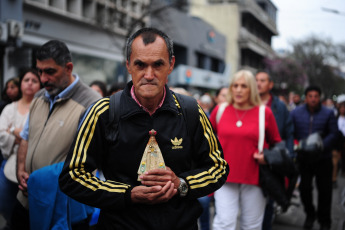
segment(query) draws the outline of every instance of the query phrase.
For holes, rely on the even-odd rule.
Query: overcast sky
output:
[[[287,49],[291,48],[289,40],[300,40],[309,36],[310,35],[316,35],[323,38],[329,38],[336,43],[345,43],[345,0],[271,0],[278,9],[277,14],[277,26],[279,35],[274,37],[272,41],[272,45],[274,49]],[[322,9],[323,8],[336,10],[340,13],[331,13]]]

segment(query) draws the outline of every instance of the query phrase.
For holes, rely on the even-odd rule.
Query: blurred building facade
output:
[[[149,6],[151,0],[105,0],[101,1],[97,0],[0,0],[0,10],[1,28],[6,32],[10,32],[10,27],[14,23],[19,32],[11,37],[10,34],[5,35],[0,32],[3,36],[0,42],[1,70],[1,82],[3,84],[8,79],[19,74],[20,68],[35,65],[34,54],[35,49],[47,41],[53,39],[57,39],[66,42],[72,53],[75,68],[74,72],[78,73],[87,84],[96,79],[107,82],[120,81],[124,81],[123,49],[126,38],[131,31],[127,28],[133,28],[129,26],[135,23],[137,27],[147,25],[149,17],[142,14]]]
[[[87,84],[96,79],[109,83],[127,81],[124,56],[124,49],[126,38],[139,27],[148,26],[158,27],[169,34],[175,42],[176,68],[172,74],[170,84],[195,87],[215,89],[228,83],[229,76],[240,68],[246,68],[254,71],[262,66],[262,58],[275,54],[271,48],[271,37],[277,35],[276,22],[276,7],[268,0],[160,0],[168,6],[158,6],[154,0],[0,0],[0,82],[1,90],[6,80],[17,75],[22,67],[35,66],[34,52],[36,48],[52,38],[65,41],[73,54],[74,70]]]
[[[276,20],[277,7],[269,0],[190,0],[189,9],[189,14],[202,18],[216,28],[216,29],[227,37],[227,47],[226,62],[231,63],[232,74],[238,70],[244,68],[254,72],[258,69],[263,67],[262,59],[266,57],[271,57],[275,54],[271,46],[272,37],[278,35]]]
[[[178,2],[160,4],[151,0],[4,0],[0,0],[0,17],[1,23],[7,33],[12,23],[16,25],[17,31],[15,35],[7,36],[0,41],[1,71],[1,84],[11,77],[18,75],[22,67],[35,66],[35,49],[47,41],[53,39],[65,41],[71,51],[74,65],[74,70],[82,79],[87,84],[96,79],[110,84],[114,82],[123,82],[128,80],[124,62],[124,49],[126,38],[137,29],[144,26],[152,26],[157,27],[168,33],[173,38],[175,45],[174,49],[177,61],[176,69],[173,73],[175,81],[169,81],[170,85],[186,86],[215,89],[225,84],[229,75],[227,65],[225,61],[226,47],[226,38],[209,24],[200,19],[189,16],[178,7]]]
[[[206,91],[219,89],[220,87],[228,85],[230,73],[230,65],[225,61],[226,53],[226,39],[225,35],[216,30],[215,27],[206,22],[202,18],[194,17],[189,15],[180,8],[185,5],[182,4],[177,7],[169,7],[156,13],[151,14],[150,23],[153,27],[163,30],[173,39],[174,45],[174,54],[176,58],[175,67],[169,78],[168,86],[182,87],[187,89],[192,92],[195,91]],[[166,2],[158,0],[153,0],[151,4],[158,8],[162,8]]]

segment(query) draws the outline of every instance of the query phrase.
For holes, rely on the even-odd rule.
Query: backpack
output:
[[[180,94],[174,93],[173,94],[176,98],[179,103],[180,107],[179,109],[182,114],[184,119],[187,126],[187,131],[189,136],[193,136],[195,130],[196,130],[199,120],[200,119],[196,119],[199,113],[197,101],[192,97]],[[120,99],[123,91],[122,90],[110,96],[109,109],[109,121],[108,126],[106,130],[106,139],[110,141],[115,141],[117,137],[118,133],[118,125],[120,118],[120,112],[116,112],[120,110]]]

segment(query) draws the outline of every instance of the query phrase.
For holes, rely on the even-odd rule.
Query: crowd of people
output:
[[[288,100],[272,93],[274,83],[269,73],[262,70],[253,73],[247,70],[240,70],[231,77],[230,84],[212,92],[204,92],[201,96],[192,94],[183,88],[166,86],[167,78],[174,68],[175,60],[172,40],[162,31],[152,28],[142,28],[129,37],[126,46],[126,67],[133,80],[125,84],[112,84],[108,90],[107,83],[97,80],[86,86],[73,70],[72,56],[65,43],[55,40],[48,41],[36,51],[36,69],[25,69],[19,78],[12,78],[6,82],[2,95],[0,121],[0,148],[1,152],[0,191],[0,213],[6,221],[5,229],[200,229],[243,229],[272,230],[275,204],[281,205],[277,198],[262,187],[262,168],[280,168],[270,172],[274,179],[271,186],[280,188],[289,201],[291,194],[287,190],[284,167],[279,167],[266,155],[268,151],[275,153],[281,164],[292,163],[300,182],[289,179],[293,187],[299,189],[306,217],[303,228],[311,230],[315,221],[319,222],[321,230],[331,229],[332,187],[336,187],[339,170],[345,174],[345,95],[340,95],[334,105],[329,99],[322,103],[322,92],[319,86],[308,86],[302,96],[291,92]],[[313,183],[314,177],[318,191],[317,206],[313,204]],[[274,151],[277,146],[282,146],[285,152]],[[210,212],[210,205],[214,203],[214,214]],[[279,154],[286,154],[280,160]],[[316,135],[318,139],[310,141]]]

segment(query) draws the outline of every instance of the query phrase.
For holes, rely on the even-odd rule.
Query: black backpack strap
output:
[[[119,111],[120,107],[120,99],[123,91],[122,90],[110,96],[109,109],[109,122],[112,123],[115,121],[115,123],[118,123],[120,114],[116,111]]]
[[[184,118],[187,125],[188,131],[188,135],[194,135],[194,133],[198,125],[199,121],[199,110],[197,101],[192,97],[176,93],[172,93],[176,96],[176,98],[180,105],[182,112]]]
[[[122,90],[110,96],[109,107],[109,121],[106,132],[106,138],[110,141],[115,141],[117,137],[118,131],[118,125],[120,117],[120,99],[123,91]]]

